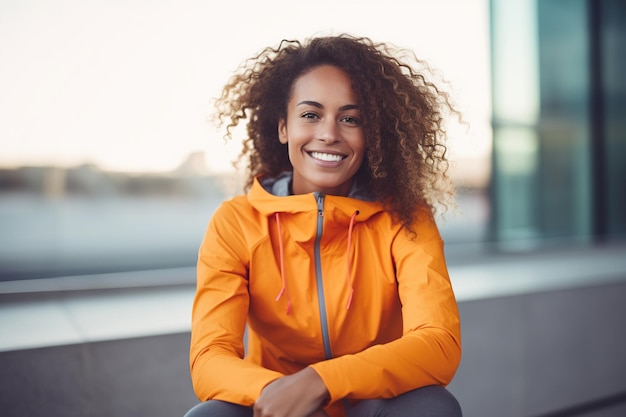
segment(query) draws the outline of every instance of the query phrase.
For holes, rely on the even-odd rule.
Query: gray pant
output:
[[[459,404],[453,395],[443,387],[437,386],[427,386],[406,393],[394,398],[386,399],[365,400],[346,411],[349,417],[461,417],[462,413]],[[190,410],[184,417],[252,417],[252,408],[216,400],[211,400],[200,404]]]

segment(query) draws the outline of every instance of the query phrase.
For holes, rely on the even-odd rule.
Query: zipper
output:
[[[321,193],[315,193],[315,196],[317,204],[317,225],[314,249],[314,255],[317,292],[321,327],[325,358],[328,359],[332,358],[332,353],[330,343],[328,322],[324,291],[321,263],[321,249],[320,247],[323,230],[324,210],[324,203],[325,195]]]

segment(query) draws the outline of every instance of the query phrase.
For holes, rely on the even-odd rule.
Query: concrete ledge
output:
[[[0,282],[0,351],[92,342],[184,332],[189,330],[191,305],[195,289],[195,267],[160,270],[57,278],[46,280]],[[626,282],[626,246],[612,246],[611,247],[540,253],[532,256],[493,256],[468,264],[450,265],[449,270],[458,301],[463,302],[620,282]]]
[[[466,417],[490,416],[535,417],[579,415],[585,404],[600,404],[605,398],[622,398],[626,390],[626,258],[623,248],[612,248],[485,259],[466,265],[451,265],[450,270],[461,312],[464,352],[462,363],[450,389],[461,402]],[[159,280],[157,287],[116,289],[98,287],[94,280],[92,289],[70,287],[67,279],[62,290],[38,292],[16,290],[16,284],[0,295],[0,378],[0,408],[5,415],[98,417],[114,415],[118,417],[149,415],[154,417],[182,415],[196,402],[188,374],[189,316],[194,289],[192,276],[188,284],[175,273],[176,278]],[[626,415],[623,402],[588,412],[584,416],[609,417]]]
[[[460,302],[464,351],[460,369],[449,388],[461,402],[466,417],[498,416],[525,417],[551,416],[622,417],[626,406],[622,403],[584,413],[558,413],[626,392],[626,302],[626,282],[537,293]],[[8,416],[31,416],[133,417],[143,415],[162,417],[181,416],[197,402],[192,390],[188,370],[189,333],[184,332],[157,336],[89,342],[68,345],[0,352],[0,409]]]
[[[15,294],[0,296],[0,348],[0,352],[5,351],[84,343],[186,332],[190,330],[190,317],[194,291],[194,286],[180,286],[117,290],[79,291],[21,295]]]

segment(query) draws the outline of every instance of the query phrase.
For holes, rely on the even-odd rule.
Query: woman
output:
[[[402,54],[393,55],[391,47],[362,38],[342,35],[312,39],[304,43],[283,41],[277,49],[268,48],[247,63],[227,84],[217,104],[218,120],[228,120],[228,130],[246,120],[248,135],[242,155],[248,158],[247,194],[223,203],[212,218],[199,252],[197,290],[193,310],[190,364],[193,386],[202,403],[190,410],[187,417],[214,416],[291,417],[319,416],[461,416],[460,406],[444,386],[452,380],[461,356],[459,316],[444,258],[443,244],[433,218],[434,207],[450,195],[444,140],[443,113],[454,110],[445,94],[427,79],[427,68],[415,69],[423,63],[415,58],[412,66],[401,61]],[[247,325],[247,353],[242,338]]]

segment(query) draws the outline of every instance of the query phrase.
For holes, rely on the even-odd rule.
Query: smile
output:
[[[345,156],[337,154],[324,153],[320,152],[310,152],[309,154],[314,158],[322,161],[331,162],[338,162],[344,159],[346,157]]]

